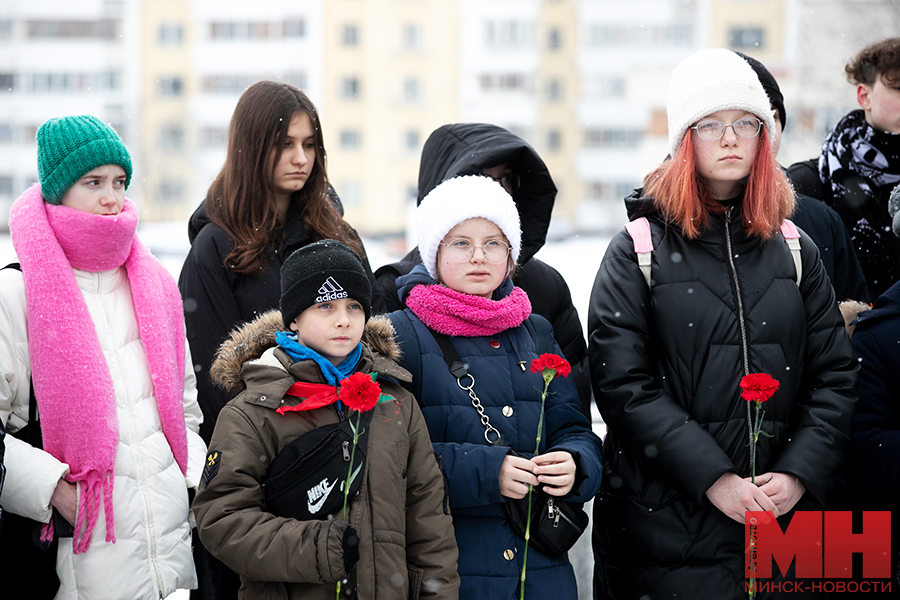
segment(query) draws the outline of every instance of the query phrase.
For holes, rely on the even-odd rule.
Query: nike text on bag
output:
[[[358,492],[362,481],[367,449],[368,431],[373,410],[363,413],[360,425],[361,431],[355,452],[353,452],[353,435],[350,418],[340,422],[319,427],[293,440],[273,460],[262,485],[267,511],[275,515],[300,520],[323,520],[340,510],[343,504],[343,486],[347,477],[352,452],[353,460],[352,478],[349,494],[352,499]]]

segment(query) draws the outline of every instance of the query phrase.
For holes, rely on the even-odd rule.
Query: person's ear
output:
[[[296,332],[298,331],[297,319],[296,319],[290,323],[289,328],[291,331]]]
[[[860,107],[867,111],[871,109],[871,98],[872,86],[863,83],[857,84],[857,100]]]

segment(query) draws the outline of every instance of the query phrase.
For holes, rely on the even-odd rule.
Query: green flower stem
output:
[[[359,437],[359,431],[361,419],[361,412],[357,412],[356,426],[353,430],[353,442],[351,451],[347,477],[345,481],[343,493],[343,504],[341,516],[341,520],[347,520],[347,508],[350,485],[354,462],[355,452]],[[336,600],[340,600],[341,583],[340,579],[336,585]]]
[[[524,600],[524,591],[527,563],[527,558],[530,536],[530,530],[532,510],[533,486],[529,484],[528,495],[528,505],[525,538],[525,544],[523,554],[523,564],[520,576],[520,600]],[[551,369],[545,369],[542,374],[544,381],[544,387],[541,393],[541,409],[536,438],[536,444],[534,456],[539,455],[540,446],[540,442],[542,438],[542,426],[544,418],[545,402],[548,392],[549,384],[556,375],[556,371]]]

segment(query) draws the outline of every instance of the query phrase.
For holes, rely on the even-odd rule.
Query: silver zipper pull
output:
[[[342,446],[343,458],[345,462],[350,460],[349,441],[343,441]]]

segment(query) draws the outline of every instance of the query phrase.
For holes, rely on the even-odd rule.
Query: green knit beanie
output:
[[[113,128],[93,116],[84,115],[49,119],[39,129],[36,136],[39,179],[44,200],[51,204],[59,204],[65,192],[85,174],[98,167],[109,164],[120,165],[126,172],[126,189],[131,182],[132,166],[130,154],[121,139]]]

